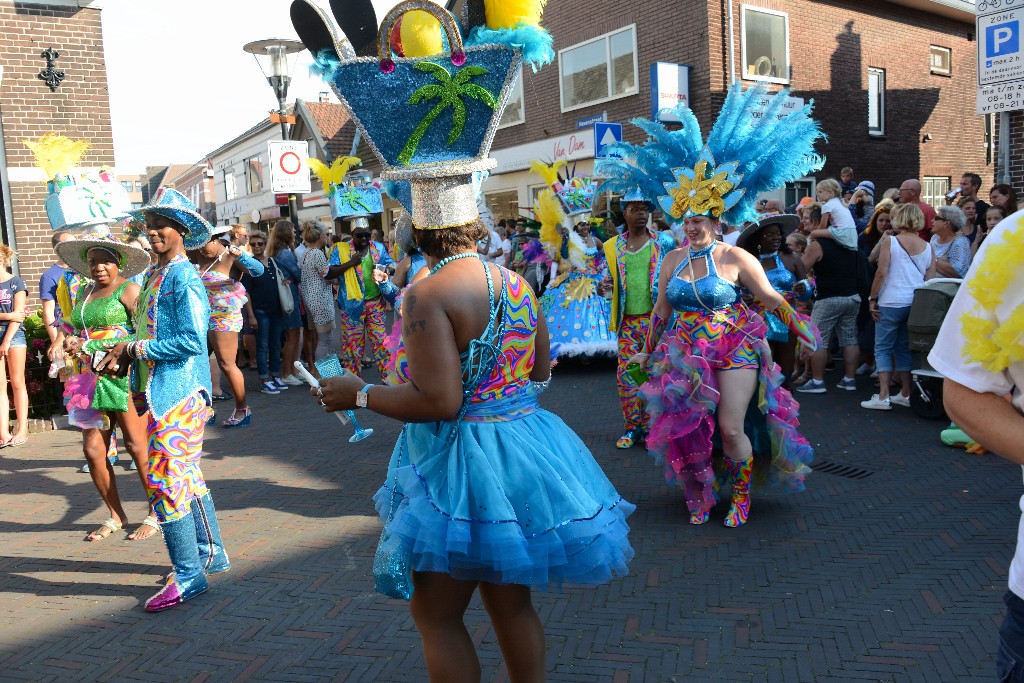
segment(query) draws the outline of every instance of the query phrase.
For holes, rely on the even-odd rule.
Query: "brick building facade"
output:
[[[976,52],[972,3],[967,0],[717,0],[681,0],[671,3],[631,3],[627,12],[616,0],[566,0],[546,6],[544,20],[554,39],[558,60],[535,74],[527,69],[522,78],[522,102],[514,100],[495,138],[492,154],[500,163],[483,187],[496,214],[528,208],[541,181],[523,169],[526,156],[551,161],[559,154],[576,163],[578,172],[587,173],[593,168],[594,140],[585,120],[604,115],[606,121],[623,123],[626,140],[642,142],[642,132],[627,123],[632,117],[652,117],[651,65],[656,62],[689,65],[689,102],[706,135],[722,103],[733,71],[746,88],[767,76],[772,90],[789,87],[791,96],[815,101],[814,115],[829,139],[820,149],[828,161],[823,170],[789,193],[810,193],[816,180],[838,176],[842,166],[854,166],[856,178],[874,180],[879,193],[911,177],[921,177],[935,199],[966,170],[994,177],[985,118],[975,115]],[[586,68],[577,68],[573,75],[562,74],[604,50],[607,57],[600,58],[612,95],[575,108],[564,103],[567,88],[593,90]],[[448,5],[458,14],[459,2]]]
[[[30,301],[37,299],[38,277],[54,260],[50,244],[51,231],[44,209],[46,189],[42,172],[35,168],[33,156],[23,143],[51,132],[90,142],[90,147],[82,162],[83,170],[94,171],[101,167],[114,168],[114,153],[99,3],[91,0],[51,0],[31,3],[0,0],[0,22],[5,36],[0,43],[0,113],[2,120],[3,155],[0,159],[1,221],[3,242],[15,246],[18,253],[17,268],[29,288]],[[48,66],[41,53],[51,47],[60,54],[54,68],[64,72],[64,78],[53,92],[38,74]]]

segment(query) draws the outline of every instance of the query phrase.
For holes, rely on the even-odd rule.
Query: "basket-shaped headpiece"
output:
[[[110,224],[121,220],[127,216],[132,207],[130,197],[125,189],[111,173],[102,172],[95,176],[81,176],[77,178],[69,176],[60,176],[48,182],[49,195],[45,203],[47,216],[53,230],[77,230],[100,224]]]
[[[372,176],[366,171],[357,171],[348,174],[342,183],[336,187],[331,199],[332,219],[350,219],[364,217],[384,212],[380,188],[372,182]]]

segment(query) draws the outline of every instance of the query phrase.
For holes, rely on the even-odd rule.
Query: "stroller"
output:
[[[942,392],[943,376],[931,367],[927,359],[928,353],[934,345],[943,321],[963,280],[954,278],[933,278],[916,288],[908,320],[909,345],[912,352],[921,352],[921,368],[911,371],[913,386],[910,398],[911,408],[916,414],[927,419],[948,419],[943,406]]]

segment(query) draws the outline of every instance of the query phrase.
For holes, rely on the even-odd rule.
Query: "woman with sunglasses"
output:
[[[217,226],[213,232],[213,238],[202,248],[189,253],[190,258],[195,262],[206,289],[211,311],[207,339],[208,346],[215,356],[219,370],[228,379],[235,402],[235,408],[231,416],[221,424],[228,429],[250,425],[251,409],[247,406],[243,375],[236,362],[238,351],[238,338],[242,328],[242,309],[247,300],[246,291],[237,279],[246,274],[258,277],[265,271],[262,263],[232,244],[229,239],[232,226]]]

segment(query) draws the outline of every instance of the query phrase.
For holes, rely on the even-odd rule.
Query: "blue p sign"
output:
[[[1020,49],[1020,33],[1019,22],[1012,21],[1005,23],[992,25],[986,28],[986,57],[997,57],[1017,53]]]

